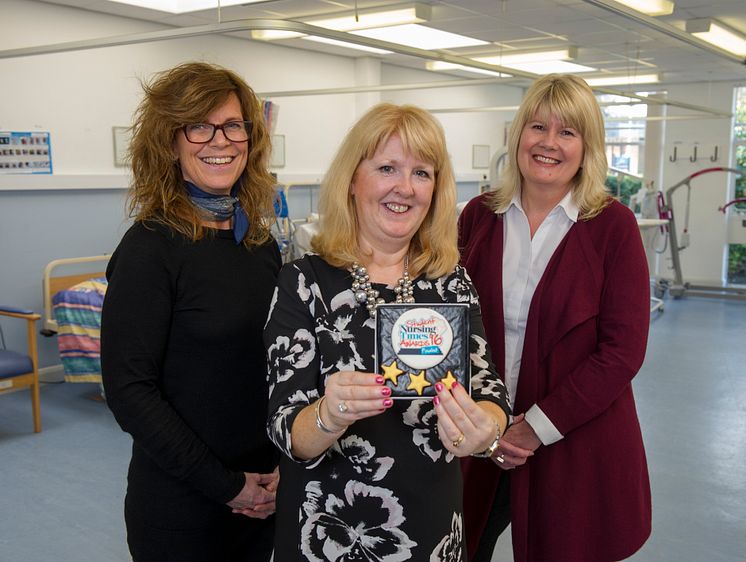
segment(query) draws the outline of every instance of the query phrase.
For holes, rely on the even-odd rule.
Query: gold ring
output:
[[[505,462],[503,457],[501,455],[497,455],[499,456],[494,457],[495,461],[496,461],[501,464]]]
[[[338,404],[338,408],[339,412],[344,414],[345,413],[348,411],[348,407],[345,402],[346,401],[342,401]]]
[[[465,437],[465,436],[462,432],[457,439],[452,442],[452,445],[455,447],[459,447],[462,442],[464,441]]]

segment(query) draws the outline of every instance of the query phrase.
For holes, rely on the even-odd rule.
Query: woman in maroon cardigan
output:
[[[489,561],[498,536],[511,520],[515,562],[611,562],[629,557],[645,542],[651,531],[651,500],[646,460],[631,384],[644,359],[649,321],[649,281],[646,259],[634,215],[604,191],[606,168],[603,119],[593,93],[582,79],[568,75],[548,75],[537,80],[529,89],[510,129],[509,164],[497,191],[473,199],[460,217],[462,260],[480,295],[485,327],[496,365],[502,367],[514,406],[514,418],[492,460],[470,459],[464,463],[466,529],[471,561]]]

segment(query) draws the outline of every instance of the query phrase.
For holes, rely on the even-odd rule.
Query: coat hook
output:
[[[677,158],[677,148],[678,147],[674,146],[673,151],[673,155],[669,157],[669,160],[672,162],[676,162]]]
[[[696,162],[697,160],[697,145],[694,145],[693,150],[693,155],[688,159],[692,162]]]
[[[718,145],[715,145],[714,149],[714,153],[710,158],[711,161],[714,162],[718,160]]]

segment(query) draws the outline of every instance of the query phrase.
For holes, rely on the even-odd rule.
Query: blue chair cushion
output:
[[[0,304],[0,311],[8,312],[12,313],[21,314],[33,314],[34,310],[9,306]]]
[[[0,350],[0,379],[30,373],[33,369],[33,365],[31,360],[28,356],[9,350]]]

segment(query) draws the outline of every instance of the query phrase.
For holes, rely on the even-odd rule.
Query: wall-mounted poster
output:
[[[52,174],[52,164],[50,134],[46,132],[10,132],[0,131],[0,174]]]

